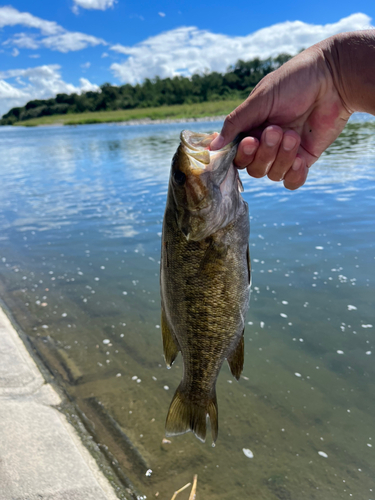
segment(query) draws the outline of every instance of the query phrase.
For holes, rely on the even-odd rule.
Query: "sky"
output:
[[[98,89],[105,81],[117,85],[125,83],[133,84],[158,75],[162,78],[212,71],[224,72],[239,59],[249,60],[255,57],[269,57],[284,52],[292,54],[336,33],[368,28],[375,25],[375,0],[339,1],[316,0],[312,2],[290,2],[271,0],[264,2],[209,0],[205,2],[194,0],[71,0],[14,0],[10,3],[0,3],[0,116],[13,107],[23,105],[31,99],[46,99],[60,93],[81,92]]]

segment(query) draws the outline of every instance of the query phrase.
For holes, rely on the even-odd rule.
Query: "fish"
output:
[[[169,369],[180,351],[183,359],[183,376],[170,405],[165,426],[166,436],[170,437],[192,431],[198,439],[205,443],[208,419],[211,429],[213,447],[218,437],[218,410],[216,392],[216,379],[226,358],[232,374],[238,380],[243,369],[244,359],[244,337],[245,319],[249,304],[251,279],[251,270],[249,250],[249,236],[250,230],[248,205],[241,196],[243,189],[237,169],[233,162],[237,149],[238,139],[217,151],[211,151],[209,146],[218,133],[206,134],[183,130],[180,135],[180,143],[172,160],[162,234],[160,273],[161,307],[161,326],[165,363]]]

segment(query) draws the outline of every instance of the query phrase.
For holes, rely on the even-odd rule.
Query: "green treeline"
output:
[[[11,125],[19,121],[50,115],[110,110],[142,108],[181,104],[189,104],[238,98],[245,98],[264,76],[276,69],[292,57],[287,54],[281,54],[274,58],[263,59],[256,58],[250,61],[244,61],[240,60],[224,74],[213,72],[201,75],[197,74],[190,77],[177,76],[173,78],[161,79],[157,77],[151,80],[147,79],[141,84],[116,86],[106,83],[96,92],[90,91],[80,94],[57,94],[55,98],[29,101],[25,106],[13,108],[1,118],[0,125]]]

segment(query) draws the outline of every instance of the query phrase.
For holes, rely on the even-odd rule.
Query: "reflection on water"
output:
[[[0,192],[0,273],[3,297],[42,358],[77,405],[77,410],[98,442],[102,443],[124,472],[123,483],[141,495],[166,499],[198,473],[198,494],[201,499],[255,498],[259,499],[374,498],[375,339],[374,294],[375,248],[373,241],[375,196],[374,123],[358,115],[312,170],[306,187],[292,193],[266,179],[258,180],[242,176],[251,216],[251,250],[253,266],[253,291],[245,334],[246,354],[244,373],[238,384],[225,365],[218,379],[218,396],[220,428],[216,449],[198,442],[190,433],[163,442],[164,423],[169,403],[181,377],[181,357],[168,372],[163,361],[160,333],[159,265],[160,239],[170,160],[176,148],[181,124],[144,126],[99,125],[26,129],[5,127],[0,129],[0,147],[2,188]],[[198,123],[193,129],[206,132],[220,128],[220,123]],[[179,498],[188,498],[188,489]]]

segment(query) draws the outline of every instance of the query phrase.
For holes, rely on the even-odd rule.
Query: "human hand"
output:
[[[240,168],[246,168],[250,176],[257,177],[268,176],[271,180],[278,181],[283,180],[286,188],[296,189],[304,184],[310,166],[319,158],[322,153],[338,136],[345,126],[351,114],[340,93],[334,73],[325,56],[325,52],[319,44],[301,53],[267,76],[258,84],[248,98],[226,118],[221,133],[211,144],[211,150],[219,149],[232,140],[242,131],[250,134],[240,142],[235,160],[236,165]]]

